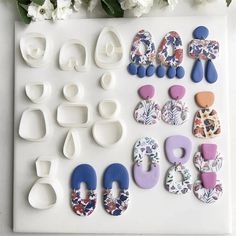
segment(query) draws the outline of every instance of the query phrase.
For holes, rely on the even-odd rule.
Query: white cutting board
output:
[[[69,20],[55,23],[43,22],[33,23],[26,27],[17,22],[15,29],[15,120],[14,185],[14,231],[18,232],[87,233],[154,233],[177,234],[223,234],[231,232],[231,207],[230,168],[228,106],[227,49],[226,45],[227,29],[226,19],[222,17],[178,17],[172,18],[109,19]],[[164,187],[164,179],[167,170],[170,166],[164,154],[163,145],[165,139],[169,136],[179,134],[188,136],[193,142],[192,156],[203,141],[192,136],[192,123],[194,115],[198,108],[194,101],[194,94],[202,90],[212,90],[216,96],[214,107],[219,113],[222,124],[222,136],[209,141],[217,143],[219,150],[224,157],[223,168],[216,174],[223,184],[224,192],[220,200],[214,204],[204,204],[197,199],[192,192],[185,195],[177,196],[166,191]],[[111,148],[102,148],[95,143],[91,136],[91,128],[79,128],[81,151],[79,158],[75,160],[68,160],[62,156],[62,146],[68,129],[60,127],[56,122],[56,109],[58,105],[65,101],[62,95],[62,89],[64,85],[73,81],[78,81],[83,84],[85,91],[84,102],[89,104],[92,109],[92,124],[100,118],[97,111],[97,105],[102,99],[109,98],[116,99],[121,105],[120,119],[124,121],[126,129],[126,136],[122,142]],[[182,38],[185,50],[183,66],[186,70],[186,76],[183,80],[171,79],[159,79],[155,76],[148,78],[140,79],[127,73],[126,67],[129,62],[129,51],[134,35],[142,28],[151,31],[157,46],[165,34],[172,30],[178,31]],[[161,121],[156,125],[148,127],[136,123],[133,118],[133,110],[140,99],[137,94],[137,88],[147,83],[155,86],[157,93],[155,98],[161,106],[169,99],[168,88],[174,84],[185,85],[187,92],[184,100],[188,102],[191,111],[189,121],[178,127],[172,127]],[[32,105],[23,92],[25,84],[34,81],[49,81],[52,86],[52,95],[46,104],[51,111],[53,134],[49,140],[44,142],[28,142],[18,137],[18,129],[20,117],[23,111]],[[53,155],[58,156],[58,169],[57,176],[63,188],[63,201],[54,208],[42,211],[34,209],[29,205],[27,198],[30,188],[37,178],[35,173],[34,160],[41,155]],[[219,81],[211,86],[205,80],[197,84],[193,83],[190,79],[190,73],[194,61],[187,56],[187,44],[192,38],[192,32],[198,25],[205,25],[210,29],[209,39],[217,39],[220,43],[220,57],[214,61],[219,74]],[[103,27],[112,25],[120,31],[125,48],[125,63],[121,68],[113,71],[116,77],[116,86],[114,90],[106,91],[99,86],[99,80],[104,70],[97,68],[94,62],[94,51],[97,38]],[[136,140],[143,136],[149,136],[157,139],[161,147],[160,169],[161,173],[159,184],[151,190],[144,190],[139,188],[132,179],[132,149]],[[130,202],[128,210],[121,217],[113,217],[106,213],[102,204],[102,176],[105,169],[108,165],[115,162],[119,162],[126,166],[130,175]],[[98,185],[97,189],[98,197],[97,207],[92,215],[88,217],[80,217],[73,213],[70,207],[70,176],[74,168],[81,163],[89,163],[96,169],[98,180]],[[43,33],[53,40],[53,59],[46,67],[35,69],[27,66],[20,55],[19,44],[20,37],[29,32]],[[61,71],[58,66],[58,56],[59,50],[63,43],[72,38],[76,38],[87,43],[90,52],[91,66],[89,72]],[[191,159],[186,165],[192,171],[194,181],[199,173],[195,168]]]

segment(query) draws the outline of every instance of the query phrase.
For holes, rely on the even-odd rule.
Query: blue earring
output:
[[[105,209],[110,215],[116,216],[120,215],[127,209],[129,200],[129,190],[128,192],[129,184],[129,177],[128,172],[122,164],[116,163],[109,165],[106,169],[104,173],[103,182],[104,192],[103,197],[103,201]],[[112,190],[112,183],[114,182],[117,181],[119,185],[120,189],[120,192],[119,197],[115,198],[113,197]]]
[[[72,174],[71,181],[71,187],[72,191],[71,196],[71,205],[73,210],[77,215],[84,216],[89,216],[94,210],[96,206],[96,202],[97,198],[95,190],[96,190],[97,184],[97,180],[96,173],[93,167],[87,164],[81,164],[75,168]],[[81,198],[80,188],[80,184],[83,182],[86,183],[88,191],[87,193],[87,197],[84,199]]]

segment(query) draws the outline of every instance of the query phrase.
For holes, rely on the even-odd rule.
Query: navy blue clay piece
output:
[[[211,84],[216,82],[218,78],[218,74],[214,65],[212,61],[210,60],[208,60],[206,65],[205,76],[208,83],[212,83]]]
[[[150,77],[155,73],[155,69],[154,65],[149,65],[146,70],[146,74],[149,78]]]
[[[201,59],[197,59],[194,64],[192,71],[191,76],[192,81],[196,83],[200,82],[203,78],[203,66],[201,61],[199,60]]]
[[[156,70],[156,73],[157,77],[162,78],[165,76],[166,72],[166,68],[164,66],[160,65],[159,65]]]
[[[178,79],[182,79],[185,75],[185,71],[183,67],[182,66],[178,66],[180,67],[177,67],[176,72],[176,76]]]
[[[103,187],[106,189],[112,189],[112,183],[116,181],[117,182],[118,182],[120,189],[128,189],[129,185],[129,177],[128,173],[126,169],[123,165],[118,163],[114,163],[114,164],[109,165],[106,169],[104,173],[103,180]]]
[[[208,27],[207,29],[205,26],[200,26],[196,28],[193,32],[193,37],[196,39],[206,39],[208,37],[209,33]]]
[[[82,164],[78,166],[74,169],[74,170],[71,177],[71,189],[80,189],[80,185],[82,182],[86,183],[88,191],[89,190],[95,190],[97,186],[97,178],[96,173],[93,167],[87,164]]]
[[[136,75],[137,73],[137,68],[136,64],[132,63],[131,62],[128,66],[128,72],[132,75]]]
[[[137,73],[138,77],[141,78],[145,77],[146,73],[146,70],[144,66],[140,65],[138,68]]]
[[[167,71],[167,77],[170,79],[174,78],[176,75],[176,71],[175,67],[172,66],[168,68]]]

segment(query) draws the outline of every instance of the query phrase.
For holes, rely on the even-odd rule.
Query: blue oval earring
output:
[[[116,216],[121,215],[128,208],[129,196],[129,190],[128,192],[129,184],[129,177],[128,173],[126,169],[123,165],[118,163],[114,163],[114,164],[109,165],[106,169],[104,173],[103,180],[103,184],[104,190],[103,199],[104,207],[107,213],[111,215]],[[118,182],[120,189],[119,197],[115,198],[114,196],[113,198],[112,183],[116,181],[117,182]]]

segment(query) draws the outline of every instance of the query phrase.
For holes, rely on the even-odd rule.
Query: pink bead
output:
[[[155,88],[151,85],[145,85],[141,87],[140,87],[138,91],[139,96],[143,99],[146,100],[151,99],[155,94]]]
[[[217,145],[215,144],[202,144],[201,146],[201,150],[203,158],[206,160],[214,160],[216,159]]]
[[[201,177],[202,183],[204,187],[204,188],[209,189],[213,189],[215,187],[216,183],[216,173],[214,172],[203,172],[205,173],[201,173]]]
[[[184,87],[180,85],[174,85],[170,87],[169,90],[169,94],[171,98],[175,100],[182,99],[184,97],[185,93],[185,87]]]

